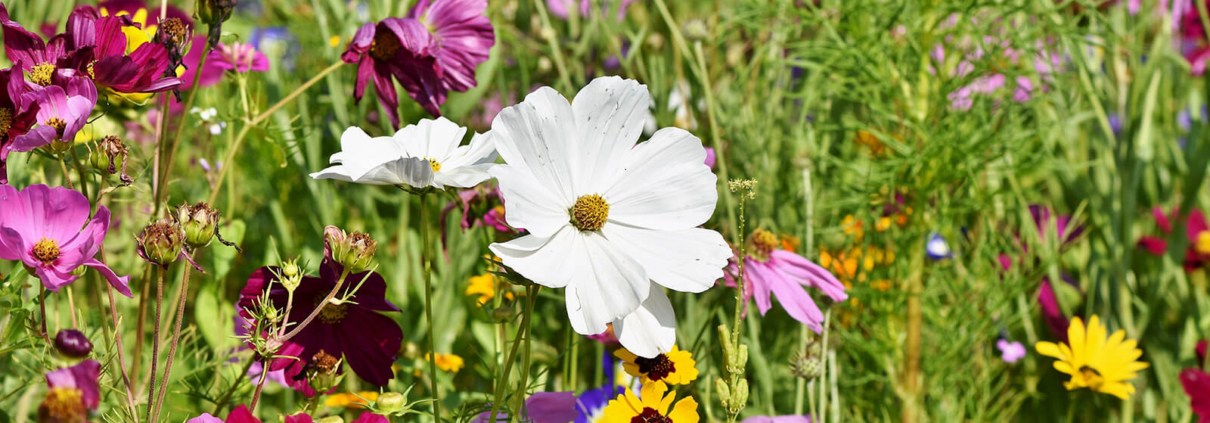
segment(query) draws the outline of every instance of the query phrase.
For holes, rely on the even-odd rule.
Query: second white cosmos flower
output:
[[[659,130],[647,141],[637,145],[650,99],[646,86],[616,77],[593,79],[570,103],[552,88],[544,87],[528,95],[522,103],[502,110],[492,124],[491,136],[506,164],[493,167],[488,172],[497,179],[508,209],[506,219],[509,226],[526,228],[530,234],[508,242],[492,244],[490,248],[508,266],[537,283],[552,288],[565,288],[568,315],[573,328],[582,335],[603,333],[611,322],[622,345],[639,356],[650,357],[670,350],[675,341],[675,315],[662,287],[685,292],[702,292],[715,284],[732,253],[720,233],[698,227],[711,218],[717,203],[716,177],[704,163],[706,152],[698,138],[678,127]]]
[[[440,189],[447,187],[470,188],[490,178],[487,171],[498,155],[489,136],[474,134],[468,145],[459,146],[467,130],[442,116],[435,120],[427,119],[400,129],[391,137],[371,137],[358,127],[349,127],[341,137],[342,151],[332,155],[330,159],[331,167],[309,175],[317,179],[333,179],[364,184],[405,186],[422,189],[430,187]]]

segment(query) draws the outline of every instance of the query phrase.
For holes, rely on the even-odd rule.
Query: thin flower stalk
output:
[[[529,337],[528,329],[530,328],[530,322],[535,301],[534,298],[537,290],[531,287],[527,292],[527,304],[522,316],[522,321],[518,329],[508,356],[505,360],[501,377],[497,379],[496,388],[488,421],[497,421],[496,419],[511,370],[514,361],[518,352],[522,339]]]
[[[163,300],[163,282],[167,268],[167,266],[159,266],[156,288],[157,296],[155,306],[155,316],[152,343],[152,355],[147,405],[148,403],[146,419],[149,422],[153,422],[152,417],[154,400],[154,396],[156,392],[156,378],[159,353],[160,338],[161,308]]]
[[[350,272],[347,266],[345,266],[336,284],[328,294],[310,314],[297,326],[281,338],[282,341],[288,340],[294,337],[315,319],[323,310],[325,305],[330,303],[335,297],[340,288],[343,286]],[[285,326],[285,321],[282,325]]]
[[[166,393],[167,387],[180,337],[181,326],[184,319],[184,313],[187,300],[190,271],[192,266],[184,266],[175,325],[164,371],[160,386],[160,390],[155,405],[155,409],[152,419],[148,422],[153,422],[158,421]]]
[[[421,253],[424,263],[425,285],[425,311],[426,321],[429,327],[426,335],[429,354],[427,359],[430,379],[433,415],[436,421],[440,421],[440,397],[435,360],[434,335],[435,326],[432,317],[431,254],[429,253],[430,239],[429,231],[430,226],[427,199],[427,194],[420,194],[420,215]]]
[[[180,144],[180,140],[185,126],[191,113],[189,113],[199,90],[198,82],[212,48],[208,43],[200,59],[184,103],[183,104],[183,110],[185,111],[178,120],[176,129],[171,141],[171,146],[168,150],[163,172],[159,174],[159,185],[166,185],[172,173],[175,156]],[[157,191],[155,201],[158,209],[160,203],[163,201],[164,195],[162,191]]]

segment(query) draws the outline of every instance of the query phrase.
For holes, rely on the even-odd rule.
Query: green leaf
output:
[[[203,284],[195,299],[195,321],[199,323],[198,328],[206,342],[216,350],[220,350],[233,343],[234,325],[232,318],[234,311],[234,305],[222,299],[217,292],[219,284]]]
[[[214,281],[222,280],[231,269],[232,263],[237,253],[236,249],[215,242],[210,246],[210,250],[214,255],[214,265],[212,270],[214,274]],[[246,230],[246,224],[241,220],[235,219],[222,226],[220,229],[224,239],[237,245],[241,244],[244,238]]]

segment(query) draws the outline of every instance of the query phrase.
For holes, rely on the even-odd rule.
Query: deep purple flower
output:
[[[54,344],[57,351],[64,356],[72,358],[85,358],[91,353],[93,346],[89,339],[81,332],[75,329],[65,329],[58,332],[54,340]]]
[[[105,264],[94,258],[101,247],[110,224],[110,211],[104,206],[99,206],[95,214],[89,219],[90,203],[81,193],[62,187],[50,188],[45,185],[32,185],[21,191],[7,185],[0,185],[0,260],[19,260],[30,269],[30,273],[38,277],[46,288],[56,292],[63,286],[70,284],[79,277],[72,273],[81,266],[91,267],[101,273],[118,292],[132,298],[128,283],[129,277],[119,277]]]
[[[336,298],[341,298],[365,280],[349,300],[340,304],[325,303],[319,316],[294,337],[284,343],[280,354],[299,358],[282,358],[273,361],[269,370],[284,370],[294,389],[307,393],[311,390],[302,378],[306,367],[320,350],[337,358],[342,356],[357,375],[371,384],[383,386],[394,376],[391,366],[402,343],[403,333],[397,322],[379,312],[399,312],[398,308],[385,299],[386,283],[379,274],[363,272],[349,275]],[[320,268],[320,277],[306,276],[294,293],[293,308],[287,317],[289,322],[297,324],[303,321],[336,285],[343,268],[329,258],[324,258]],[[264,291],[276,279],[274,267],[262,267],[251,275],[241,293],[240,309],[253,309]],[[288,294],[280,283],[273,283],[268,295],[276,308],[285,310]]]
[[[435,46],[431,52],[442,72],[442,83],[445,89],[456,91],[465,91],[476,86],[475,70],[478,65],[488,59],[490,50],[495,43],[494,31],[490,21],[484,13],[488,4],[487,0],[418,0],[406,17],[419,20],[431,32]]]
[[[18,69],[8,69],[0,70],[0,84],[4,89],[0,94],[0,185],[8,182],[6,165],[9,152],[16,137],[26,134],[36,121],[39,108],[37,104],[25,108],[21,108],[22,95],[29,90],[23,78],[23,73]]]
[[[387,18],[376,24],[368,22],[359,28],[342,56],[345,63],[358,63],[358,72],[354,93],[355,100],[360,103],[367,85],[372,79],[380,103],[387,111],[394,126],[400,128],[400,119],[398,115],[398,95],[392,82],[392,77],[400,83],[413,99],[432,115],[440,116],[439,106],[445,102],[447,91],[442,82],[443,73],[433,52],[437,46],[424,24],[415,19]]]
[[[524,423],[567,423],[576,418],[576,398],[573,392],[536,392],[526,399],[524,408],[527,415],[519,420]],[[490,412],[482,412],[471,423],[486,423],[490,421]],[[498,421],[508,421],[508,413],[499,412],[496,417]]]
[[[70,47],[76,49],[75,55],[80,71],[88,74],[96,85],[138,104],[150,98],[150,94],[178,88],[181,84],[179,78],[163,76],[170,65],[169,51],[162,45],[152,42],[144,42],[127,55],[128,39],[122,28],[137,27],[129,15],[113,16],[102,16],[93,6],[78,6],[68,18],[67,33]]]
[[[575,406],[577,414],[574,423],[592,423],[600,420],[604,409],[611,400],[624,393],[625,388],[616,384],[616,367],[614,355],[606,351],[602,356],[603,385],[586,391],[576,397]],[[612,335],[612,330],[606,332]]]
[[[38,126],[24,134],[16,136],[8,148],[12,151],[27,152],[50,144],[55,141],[66,142],[73,142],[76,134],[86,123],[96,104],[97,92],[92,83],[83,78],[70,78],[65,89],[55,84],[36,91],[28,92],[22,95],[22,104],[21,115],[36,109],[34,116]]]
[[[74,366],[53,371],[45,375],[48,386],[47,396],[38,407],[39,421],[86,421],[88,410],[96,410],[100,402],[100,388],[98,382],[100,371],[100,363],[94,360],[86,360]]]

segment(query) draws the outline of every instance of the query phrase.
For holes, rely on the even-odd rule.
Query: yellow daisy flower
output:
[[[700,420],[696,410],[698,405],[692,397],[687,397],[680,401],[668,412],[675,399],[675,392],[665,398],[664,394],[668,391],[668,386],[661,381],[643,385],[641,392],[641,399],[629,389],[610,402],[603,411],[603,415],[599,423],[630,423],[634,422],[667,423],[696,423]]]
[[[355,393],[339,393],[328,396],[325,400],[325,406],[334,408],[345,407],[350,407],[365,408],[369,401],[376,401],[379,393],[370,391],[364,391]]]
[[[1129,398],[1136,390],[1128,381],[1136,377],[1136,372],[1148,367],[1148,363],[1136,361],[1143,353],[1138,348],[1135,340],[1125,338],[1125,332],[1121,329],[1106,337],[1107,329],[1094,314],[1086,327],[1079,317],[1073,319],[1068,329],[1069,343],[1038,342],[1035,347],[1039,354],[1059,359],[1054,364],[1055,369],[1071,376],[1071,380],[1065,383],[1065,387],[1069,390],[1085,388],[1115,396],[1124,400]]]
[[[471,277],[468,285],[465,290],[465,295],[470,296],[478,295],[477,304],[483,305],[492,300],[495,296],[495,284],[494,275],[488,273]]]
[[[682,385],[690,383],[697,378],[699,372],[695,367],[696,363],[689,351],[680,350],[674,345],[669,353],[664,353],[650,359],[637,356],[624,348],[619,349],[613,354],[623,361],[623,367],[626,373],[635,377],[641,377],[641,384],[646,385],[652,382],[662,382],[675,385]]]
[[[446,372],[456,373],[464,367],[464,360],[460,356],[453,354],[449,354],[437,353],[434,360],[436,367]],[[425,355],[425,361],[430,360],[433,355],[431,353]]]

